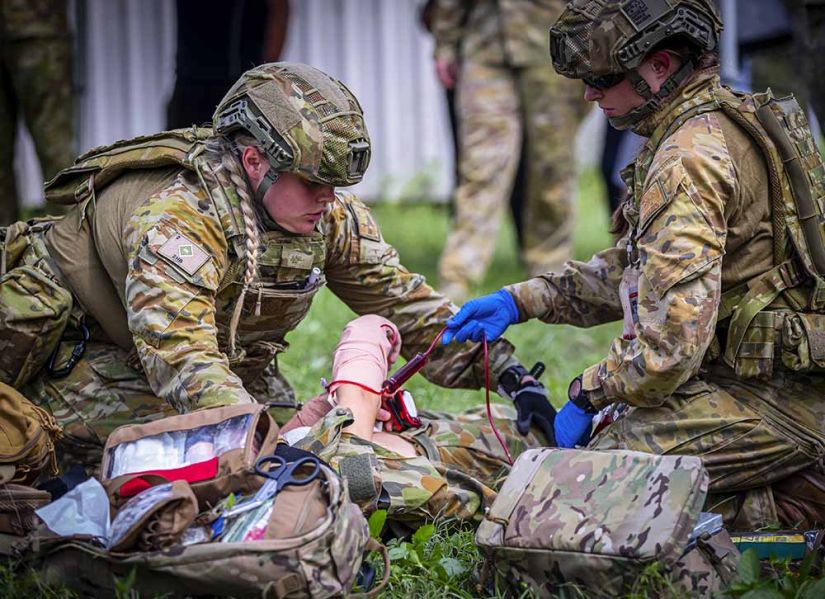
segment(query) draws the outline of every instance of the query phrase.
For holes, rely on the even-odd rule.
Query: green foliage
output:
[[[769,560],[761,563],[755,550],[751,549],[744,552],[737,569],[737,577],[726,592],[727,597],[740,597],[744,599],[819,599],[825,596],[825,578],[821,578],[821,556],[816,552],[809,553],[801,563],[796,564],[788,560]]]
[[[45,599],[72,599],[77,596],[67,589],[45,585],[38,577],[37,572],[21,564],[16,564],[12,562],[0,563],[0,597],[7,599],[31,599],[35,597]]]
[[[457,528],[442,521],[435,524],[427,524],[419,528],[408,541],[393,538],[387,545],[391,563],[389,585],[382,596],[388,597],[478,597],[474,576],[482,560],[474,544],[474,531]]]
[[[375,539],[380,540],[387,517],[387,511],[382,509],[381,510],[377,510],[371,514],[368,521],[370,536]]]

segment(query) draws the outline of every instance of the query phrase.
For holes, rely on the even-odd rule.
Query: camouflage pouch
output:
[[[318,598],[350,595],[366,550],[383,552],[385,565],[384,581],[366,595],[371,597],[380,592],[389,576],[389,564],[385,549],[370,537],[367,523],[359,508],[349,500],[346,485],[331,469],[321,465],[320,478],[307,486],[286,486],[278,493],[263,539],[237,542],[204,542],[192,544],[176,544],[161,551],[129,553],[113,553],[81,540],[29,539],[28,554],[42,581],[70,586],[85,596],[115,596],[115,577],[124,578],[134,572],[134,591],[146,596],[207,596]]]
[[[47,274],[48,268],[44,263],[47,258],[47,252],[35,230],[25,223],[17,223],[11,227],[0,229],[0,253],[2,257],[0,268],[0,307],[0,382],[19,388],[27,382],[42,368],[46,365],[54,349],[58,344],[70,317],[73,305],[71,293],[57,282],[53,276]]]
[[[721,577],[715,565],[736,554],[735,548],[720,538],[696,540],[689,547],[690,537],[707,494],[708,476],[699,458],[684,456],[660,456],[628,451],[596,451],[533,449],[520,455],[477,531],[476,540],[488,562],[506,581],[528,585],[542,596],[554,595],[563,584],[576,585],[586,590],[585,596],[621,596],[647,566],[657,561],[671,577],[676,587],[687,593],[704,594],[718,586]]]
[[[262,483],[261,477],[254,476],[254,465],[259,456],[272,453],[277,445],[278,426],[267,412],[266,404],[242,404],[200,410],[139,425],[129,425],[117,428],[107,437],[101,469],[101,481],[114,507],[120,507],[131,497],[151,486],[176,480],[188,481],[203,511],[214,505],[230,493],[248,493],[256,490]]]

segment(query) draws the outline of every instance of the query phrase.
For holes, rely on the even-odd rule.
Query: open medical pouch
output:
[[[248,493],[257,489],[263,480],[251,474],[258,456],[273,453],[277,443],[278,428],[263,404],[244,404],[215,408],[209,408],[140,425],[129,425],[118,428],[107,438],[101,470],[101,481],[114,507],[120,507],[126,500],[153,485],[179,480],[188,481],[202,511],[207,509],[231,493]]]

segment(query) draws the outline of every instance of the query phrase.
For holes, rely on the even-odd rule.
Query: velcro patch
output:
[[[357,203],[351,203],[350,207],[356,220],[359,237],[377,242],[381,242],[380,230],[372,217],[369,210],[364,206]]]
[[[639,228],[643,229],[648,223],[661,209],[668,201],[669,199],[663,191],[661,181],[657,178],[642,195],[640,203]]]
[[[185,272],[190,275],[194,275],[209,259],[210,255],[206,252],[197,244],[185,236],[179,233],[175,233],[172,237],[165,242],[157,251],[159,255],[181,268]]]
[[[310,251],[310,253],[294,248],[284,248],[281,259],[281,265],[285,267],[308,270],[313,266],[314,256]]]

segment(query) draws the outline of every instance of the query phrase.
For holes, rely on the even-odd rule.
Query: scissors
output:
[[[320,473],[320,460],[312,456],[303,457],[293,462],[288,462],[283,458],[274,454],[260,457],[256,462],[254,469],[255,473],[267,479],[252,498],[236,505],[222,514],[226,519],[256,508],[275,496],[286,486],[304,486],[318,478]],[[297,472],[307,465],[311,466],[311,470],[307,472]]]

